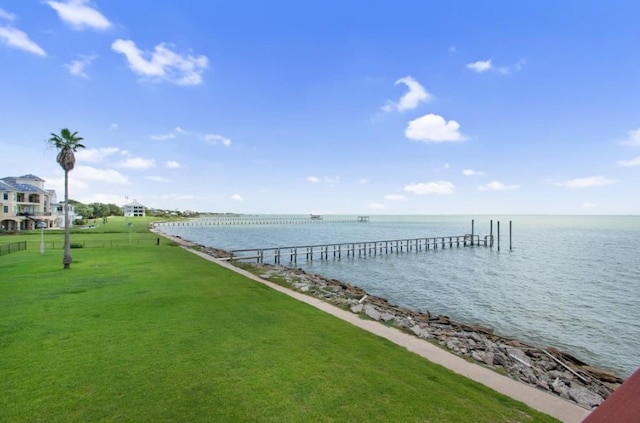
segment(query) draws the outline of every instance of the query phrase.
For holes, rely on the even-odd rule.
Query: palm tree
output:
[[[65,183],[64,192],[65,232],[63,266],[64,269],[69,269],[72,261],[70,249],[70,233],[69,210],[68,183],[68,174],[75,166],[75,153],[78,148],[86,148],[80,142],[84,138],[77,136],[78,131],[71,133],[69,129],[62,128],[59,135],[51,132],[51,138],[47,141],[59,151],[56,158],[58,163],[64,171]]]

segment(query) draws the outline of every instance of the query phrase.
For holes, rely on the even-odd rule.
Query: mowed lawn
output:
[[[426,422],[546,422],[555,420],[491,390],[429,362],[388,341],[368,333],[162,240],[161,245],[155,245],[156,236],[140,229],[135,235],[151,242],[114,248],[74,248],[72,269],[62,270],[62,249],[38,251],[39,235],[0,238],[0,244],[29,238],[29,250],[0,256],[0,421],[18,422],[87,421],[119,421],[152,422],[164,421],[269,422],[335,421]],[[86,237],[115,236],[97,231],[90,234],[72,234],[72,243]],[[124,228],[119,236],[128,242],[129,233]]]

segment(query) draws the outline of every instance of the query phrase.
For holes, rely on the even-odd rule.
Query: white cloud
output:
[[[119,125],[116,123],[112,123],[109,128],[110,131],[114,131],[119,129]]]
[[[378,203],[370,203],[369,206],[369,208],[374,209],[383,209],[386,207],[382,204]]]
[[[176,137],[174,133],[169,133],[165,134],[156,134],[150,135],[150,139],[158,141],[162,141],[166,140],[173,139]]]
[[[230,197],[230,198],[235,201],[241,202],[243,201],[243,197],[242,196],[238,194],[235,194]]]
[[[510,74],[514,71],[521,71],[526,63],[524,59],[520,59],[519,61],[512,65],[504,66],[494,66],[491,60],[482,61],[478,61],[471,63],[467,64],[466,67],[471,70],[478,73],[483,73],[489,71],[494,71],[504,75]]]
[[[76,159],[80,162],[99,163],[103,161],[107,157],[114,154],[118,153],[120,150],[116,147],[105,147],[103,148],[96,148],[80,149],[75,155]]]
[[[118,184],[129,184],[128,178],[124,175],[115,170],[109,169],[99,169],[87,166],[77,166],[73,171],[73,179],[84,180],[90,180]]]
[[[156,134],[150,135],[150,139],[160,141],[166,140],[173,139],[180,135],[192,135],[187,131],[178,126],[171,132],[164,134]]]
[[[91,63],[97,59],[97,55],[91,54],[93,55],[80,55],[78,59],[74,60],[70,63],[65,65],[69,70],[69,72],[73,75],[88,79],[90,77],[86,74],[85,70]]]
[[[639,129],[629,131],[628,133],[628,137],[624,142],[623,140],[622,144],[634,146],[640,146],[640,128],[637,128]]]
[[[78,175],[78,170],[81,166],[76,166],[73,171],[73,177],[69,177],[69,187],[71,199],[75,199],[78,198],[76,193],[79,191],[84,191],[89,188],[89,184],[82,179],[81,178],[82,173],[80,171],[80,178]],[[46,177],[47,187],[56,191],[58,197],[58,201],[63,201],[64,191],[64,177],[57,178],[53,177]]]
[[[0,42],[10,47],[16,48],[34,54],[45,57],[46,55],[45,51],[37,44],[31,40],[27,34],[11,26],[0,26]]]
[[[625,161],[620,161],[617,163],[621,166],[625,167],[629,167],[640,166],[640,156],[638,156],[633,159]]]
[[[190,132],[178,126],[171,132],[166,133],[162,134],[153,134],[148,137],[151,139],[157,141],[164,141],[174,139],[180,136],[185,136],[200,139],[210,144],[215,145],[221,144],[228,147],[232,144],[232,141],[228,138],[221,135],[212,133],[204,134],[196,132]]]
[[[586,202],[587,203],[583,203],[582,206],[584,208],[593,208],[598,207],[598,205],[594,203]]]
[[[462,174],[466,176],[483,176],[485,173],[481,171],[477,171],[472,169],[466,169],[462,171]]]
[[[331,177],[325,176],[324,178],[324,182],[332,184],[332,183],[336,183],[340,182],[340,176]]]
[[[384,196],[385,199],[391,201],[403,201],[407,200],[407,197],[401,194],[390,194]]]
[[[320,181],[320,179],[314,176],[310,176],[306,178],[308,182],[315,183],[319,183]]]
[[[179,163],[176,161],[167,161],[165,165],[165,167],[169,168],[170,169],[177,169],[181,167],[180,163]]]
[[[447,121],[441,116],[433,114],[428,114],[409,122],[405,134],[406,137],[412,140],[427,142],[454,142],[467,140],[467,138],[459,132],[460,125],[454,120]]]
[[[397,103],[390,101],[388,101],[386,105],[382,107],[383,111],[388,112],[396,110],[400,112],[415,109],[420,103],[429,101],[432,97],[424,88],[420,83],[410,76],[406,76],[397,80],[394,85],[403,84],[408,87],[408,91],[403,95]]]
[[[365,185],[369,183],[369,180],[366,178],[361,178],[358,180],[358,184],[363,185]]]
[[[130,169],[137,169],[137,170],[150,168],[155,167],[155,160],[151,159],[138,158],[134,157],[130,157],[119,163],[119,167]]]
[[[156,81],[167,81],[178,85],[187,86],[198,85],[202,83],[202,74],[208,66],[208,59],[202,55],[196,57],[191,55],[181,55],[171,50],[167,44],[163,43],[157,45],[152,53],[139,50],[133,41],[129,40],[118,39],[112,43],[112,49],[117,52],[123,54],[127,58],[130,69],[138,74]]]
[[[230,146],[231,144],[231,140],[221,135],[215,134],[205,134],[204,136],[204,140],[209,143],[214,144],[214,145],[220,143],[224,145],[225,146]]]
[[[112,26],[111,22],[95,8],[88,6],[88,0],[67,0],[66,2],[54,1],[49,1],[46,3],[58,13],[59,18],[74,29],[81,30],[88,28],[99,30],[105,30]]]
[[[578,178],[574,179],[556,183],[557,186],[568,188],[576,189],[594,187],[604,186],[609,185],[614,183],[615,181],[602,176],[590,176],[592,177]]]
[[[497,181],[492,181],[487,184],[482,186],[479,186],[478,189],[480,191],[506,191],[515,190],[519,188],[521,186],[517,185],[505,185],[504,183]]]
[[[161,176],[146,176],[145,179],[156,182],[169,182],[170,180],[165,178]]]
[[[404,187],[404,191],[411,192],[417,195],[442,194],[452,194],[455,188],[454,184],[450,182],[446,181],[434,181],[436,182],[421,183],[411,184]]]
[[[484,61],[477,61],[466,65],[467,68],[472,70],[478,73],[486,72],[492,68],[492,64],[491,60],[488,60]]]
[[[0,19],[9,20],[7,21],[12,21],[16,19],[16,15],[7,11],[3,10],[5,9],[0,8]]]

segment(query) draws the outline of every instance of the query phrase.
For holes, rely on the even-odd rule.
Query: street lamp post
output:
[[[129,231],[129,245],[131,245],[131,232],[133,224],[134,223],[128,223]]]
[[[44,228],[47,226],[45,222],[43,221],[42,221],[38,223],[37,227],[41,229],[41,235],[40,252],[41,254],[44,253],[45,249],[44,244]]]

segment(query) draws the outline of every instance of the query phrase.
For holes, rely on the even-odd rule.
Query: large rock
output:
[[[364,308],[364,307],[362,304],[358,303],[359,304],[352,305],[351,308],[351,312],[356,314],[362,312]]]
[[[381,314],[375,307],[368,305],[364,307],[364,310],[365,314],[375,321],[380,320],[381,316]]]
[[[422,328],[422,327],[418,325],[413,325],[415,326],[411,327],[411,331],[417,336],[423,338],[428,338],[431,336],[429,332],[426,328]]]
[[[566,384],[559,379],[555,379],[551,384],[551,388],[552,390],[563,398],[567,399],[571,399],[570,398],[568,393],[569,389]]]
[[[568,393],[569,398],[577,403],[582,406],[590,409],[601,404],[604,400],[601,396],[585,388],[580,386],[579,386],[569,388]]]

